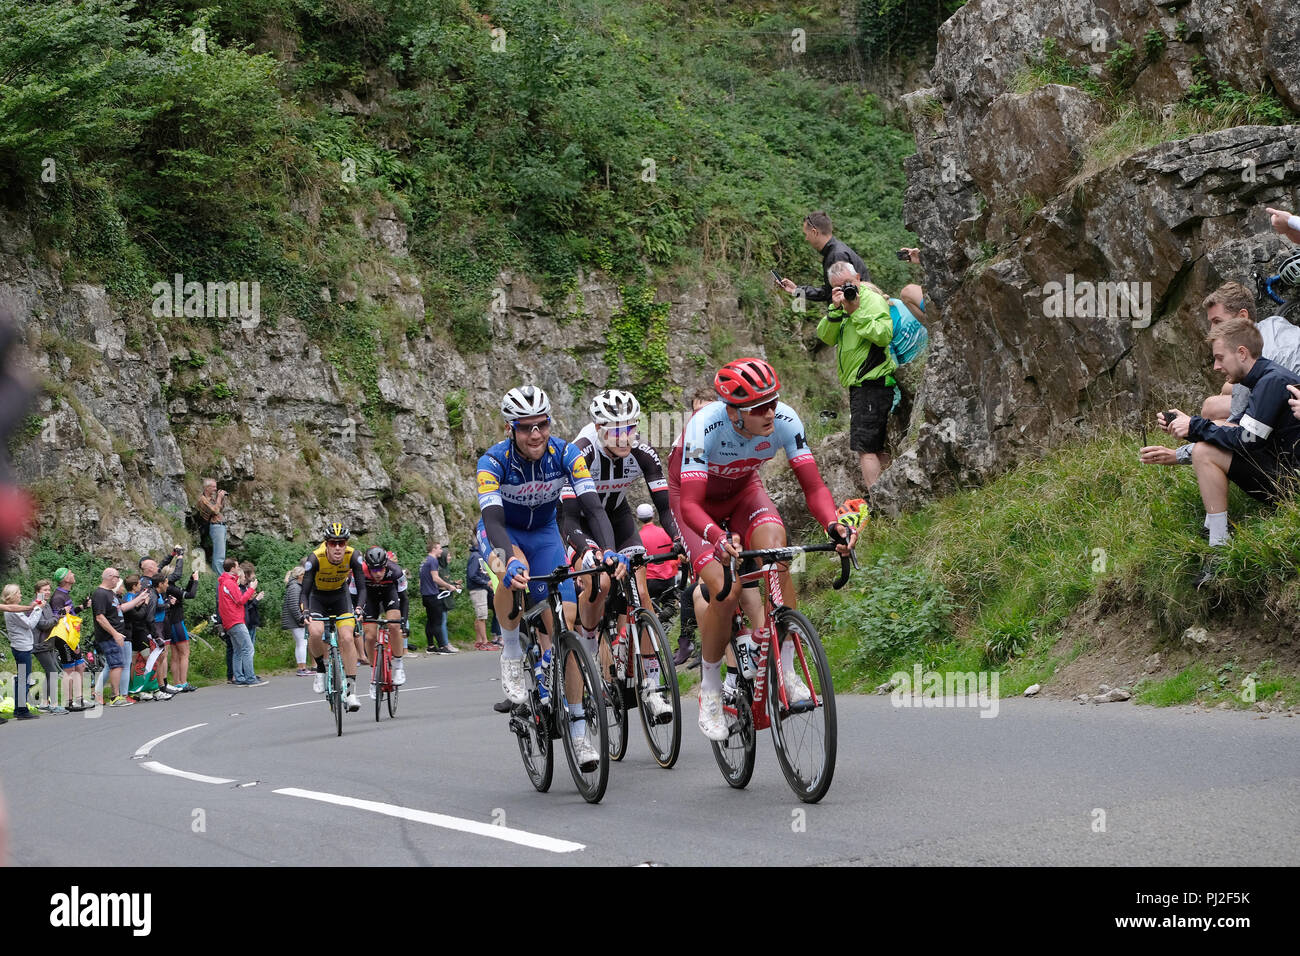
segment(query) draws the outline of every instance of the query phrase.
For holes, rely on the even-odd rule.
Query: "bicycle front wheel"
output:
[[[597,678],[595,666],[576,634],[566,631],[560,634],[556,647],[558,654],[556,688],[551,698],[559,720],[559,730],[573,779],[580,793],[587,802],[596,803],[602,799],[608,782],[609,762],[609,744],[600,682]]]
[[[393,684],[390,689],[386,692],[387,704],[387,708],[390,718],[395,718],[397,710],[399,686]]]
[[[538,694],[534,690],[529,696],[529,708],[517,707],[511,711],[511,729],[516,733],[521,756],[527,775],[537,791],[546,793],[552,784],[554,764],[554,748],[547,719],[543,717]]]
[[[681,738],[681,705],[675,666],[668,651],[668,640],[657,617],[648,610],[643,608],[637,611],[636,620],[642,646],[647,640],[651,645],[650,655],[644,655],[639,646],[633,648],[636,658],[636,694],[641,721],[648,745],[655,760],[663,769],[671,768],[679,757]]]
[[[807,803],[817,803],[830,788],[835,768],[837,736],[835,700],[828,661],[815,628],[801,612],[788,608],[778,612],[776,622],[779,641],[769,652],[769,691],[767,705],[777,757],[789,785],[800,800]],[[785,675],[787,683],[786,701],[783,706],[778,685],[777,655],[788,638],[793,645],[793,664]]]
[[[337,647],[332,647],[330,653],[331,686],[330,705],[334,713],[336,726],[336,736],[341,736],[343,723],[344,693],[346,687],[340,653]]]
[[[377,659],[372,671],[371,694],[374,703],[375,721],[380,722],[382,705],[384,694],[384,678],[383,655],[377,650]]]

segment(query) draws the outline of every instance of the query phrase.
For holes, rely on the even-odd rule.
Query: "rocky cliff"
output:
[[[1056,4],[971,0],[942,27],[929,86],[906,97],[919,151],[908,162],[907,224],[920,238],[928,293],[939,314],[931,323],[932,348],[914,411],[910,441],[878,485],[880,503],[893,512],[963,484],[979,482],[1023,457],[1106,426],[1133,426],[1171,404],[1191,409],[1220,384],[1211,377],[1204,347],[1201,298],[1224,280],[1244,281],[1271,262],[1284,244],[1267,229],[1264,205],[1294,208],[1300,187],[1300,126],[1239,126],[1186,136],[1184,130],[1212,124],[1189,105],[1190,94],[1217,91],[1227,100],[1260,96],[1293,112],[1300,108],[1300,42],[1293,0],[1150,2],[1146,0],[1065,0]],[[1129,129],[1151,146],[1124,149],[1122,134]],[[1041,83],[1054,70],[1072,83]]]

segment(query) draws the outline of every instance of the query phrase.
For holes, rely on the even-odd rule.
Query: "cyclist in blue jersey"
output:
[[[566,565],[565,546],[555,517],[563,488],[570,485],[608,564],[620,579],[626,574],[627,558],[615,551],[612,527],[596,491],[585,460],[576,447],[551,435],[551,404],[545,392],[533,385],[510,390],[502,399],[501,410],[510,427],[510,437],[489,448],[478,461],[477,482],[481,519],[478,525],[480,552],[505,585],[494,594],[494,605],[502,631],[502,686],[511,703],[520,704],[526,700],[523,672],[523,651],[519,638],[519,615],[515,612],[512,590],[528,590],[533,603],[545,599],[545,584],[529,584],[529,570],[535,568],[544,575]],[[579,719],[570,724],[584,772],[599,759],[585,738],[585,724]],[[546,633],[541,636],[542,651],[548,650],[557,625],[546,612]],[[559,587],[565,601],[575,601],[573,581],[566,581]],[[580,678],[574,667],[566,682],[580,694]]]

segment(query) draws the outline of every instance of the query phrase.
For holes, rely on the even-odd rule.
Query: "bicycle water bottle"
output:
[[[623,645],[626,640],[626,635],[627,627],[624,625],[618,629],[613,645],[617,679],[621,681],[626,678],[628,667]]]
[[[549,701],[549,693],[546,684],[546,672],[551,661],[552,653],[549,647],[533,667],[541,703],[546,705]]]
[[[746,678],[752,680],[758,676],[759,646],[749,631],[744,631],[736,637],[738,663],[741,671]]]

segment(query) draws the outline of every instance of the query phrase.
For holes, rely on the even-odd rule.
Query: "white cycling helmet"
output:
[[[640,414],[640,406],[636,397],[629,392],[610,388],[597,394],[589,406],[589,414],[595,425],[606,426],[637,422]]]
[[[503,396],[501,403],[501,412],[507,421],[513,421],[523,418],[540,415],[549,415],[551,411],[550,399],[543,390],[535,386],[526,385],[512,389]]]
[[[1300,253],[1294,253],[1283,262],[1279,270],[1279,275],[1282,281],[1293,287],[1300,288]]]

